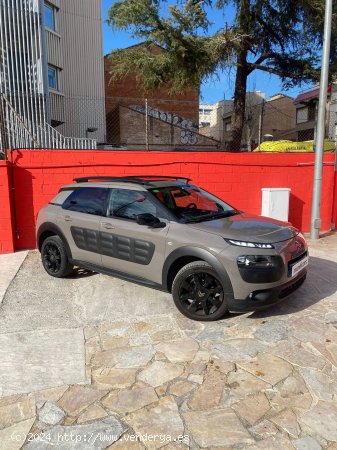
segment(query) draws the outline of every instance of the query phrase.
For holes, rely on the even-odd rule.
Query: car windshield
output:
[[[159,200],[181,221],[185,223],[189,223],[198,222],[232,216],[237,214],[240,212],[211,194],[199,188],[189,185],[184,186],[176,186],[151,189],[150,192]]]

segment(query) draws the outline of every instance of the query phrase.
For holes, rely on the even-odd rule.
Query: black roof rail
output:
[[[116,177],[112,176],[92,176],[76,178],[72,179],[77,183],[82,183],[92,181],[98,181],[107,182],[111,181],[128,182],[139,184],[147,185],[151,185],[151,182],[158,181],[172,180],[179,181],[183,182],[187,184],[191,179],[183,177],[170,176],[150,175],[139,175],[135,176]]]
[[[176,176],[170,176],[152,175],[138,175],[134,176],[130,176],[126,178],[135,178],[143,180],[155,181],[170,180],[174,180],[183,182],[187,183],[192,180],[191,179],[186,177]]]
[[[131,182],[141,184],[147,184],[145,180],[138,179],[135,177],[123,177],[103,176],[91,176],[87,177],[84,177],[72,179],[77,183],[82,183],[92,181],[100,181],[104,182],[105,181],[107,182],[112,181],[116,181]]]

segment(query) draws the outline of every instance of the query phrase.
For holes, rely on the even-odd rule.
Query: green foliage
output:
[[[163,3],[158,0],[124,0],[113,4],[109,11],[109,23],[114,30],[128,30],[133,36],[144,40],[144,45],[132,47],[126,50],[117,50],[111,53],[110,57],[113,67],[112,80],[133,73],[148,91],[169,82],[172,93],[182,91],[187,87],[199,87],[200,82],[216,74],[217,69],[227,66],[233,55],[233,49],[237,39],[234,33],[230,31],[207,35],[209,23],[205,9],[205,2],[192,0],[185,1],[180,5],[176,4],[168,7],[168,13],[163,16],[162,9]],[[153,44],[160,46],[164,51],[158,53],[153,51]]]
[[[121,0],[114,3],[110,9],[108,22],[113,29],[129,31],[134,37],[144,40],[144,45],[131,47],[127,50],[115,50],[110,56],[113,65],[112,80],[133,73],[148,91],[169,82],[172,93],[182,91],[187,87],[197,87],[206,80],[233,65],[244,64],[247,76],[256,69],[280,75],[285,88],[305,81],[318,79],[319,50],[322,39],[322,26],[324,19],[324,0],[192,0],[181,0],[174,3],[163,0]],[[209,33],[209,22],[206,6],[210,6],[224,12],[224,28],[215,33]],[[228,26],[226,22],[226,8],[235,5],[236,15],[233,25]],[[332,59],[337,57],[337,33],[335,29],[333,40]],[[163,51],[155,53],[153,44],[161,47]]]

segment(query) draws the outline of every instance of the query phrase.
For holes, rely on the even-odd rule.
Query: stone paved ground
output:
[[[42,272],[36,252],[31,252],[7,292],[0,310],[0,342],[6,342],[6,355],[11,354],[10,365],[0,368],[0,386],[5,394],[0,400],[0,448],[5,450],[58,448],[63,449],[183,449],[187,448],[260,449],[337,450],[337,237],[336,233],[310,245],[311,258],[309,279],[298,292],[278,306],[263,312],[229,316],[220,322],[204,324],[187,320],[176,311],[168,295],[107,277],[83,272],[67,280],[54,280]],[[57,346],[57,358],[50,370],[48,352],[52,354]],[[179,436],[186,436],[183,444],[169,442]],[[82,346],[85,353],[82,362],[80,355]],[[133,441],[135,435],[139,436],[140,442]]]

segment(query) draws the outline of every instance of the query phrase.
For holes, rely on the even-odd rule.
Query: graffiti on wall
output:
[[[187,145],[194,145],[198,143],[198,139],[196,134],[192,131],[188,130],[181,130],[180,140],[182,144]]]
[[[186,145],[194,145],[198,143],[198,137],[196,133],[198,133],[198,125],[191,120],[183,118],[175,114],[158,110],[158,109],[148,107],[148,116],[152,117],[156,119],[160,120],[172,125],[181,127],[182,129],[180,133],[180,140],[181,144]],[[146,115],[146,109],[144,106],[136,105],[130,105],[129,108],[133,110],[141,113]]]

